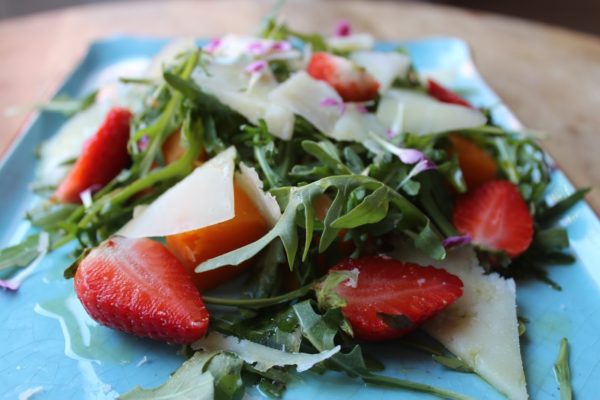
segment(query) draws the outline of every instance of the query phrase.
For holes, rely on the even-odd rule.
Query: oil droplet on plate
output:
[[[65,353],[68,357],[78,360],[90,360],[99,363],[106,361],[122,363],[130,363],[133,358],[136,339],[98,324],[90,318],[73,292],[64,296],[36,304],[34,310],[39,314],[59,321],[65,341]]]

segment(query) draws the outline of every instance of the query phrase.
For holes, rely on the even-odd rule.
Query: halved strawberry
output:
[[[413,330],[417,326],[444,309],[462,295],[463,284],[460,279],[442,269],[403,262],[383,256],[369,256],[356,259],[348,259],[333,267],[331,271],[359,269],[356,287],[343,283],[337,286],[336,291],[347,303],[342,312],[350,323],[357,339],[367,341],[381,341],[397,338]]]
[[[147,239],[129,239],[121,237],[114,237],[104,242],[88,254],[78,265],[75,275],[75,291],[82,304],[90,316],[101,324],[135,335],[173,343],[190,343],[204,336],[209,324],[209,315],[199,293],[195,287],[189,274],[177,259],[160,243]]]
[[[324,81],[333,87],[346,102],[363,102],[371,100],[376,97],[379,87],[379,83],[367,72],[363,68],[358,66],[347,59],[324,52],[317,52],[313,54],[308,66],[307,71],[313,78]]]
[[[88,189],[101,188],[113,179],[120,171],[128,166],[130,159],[127,148],[129,137],[129,123],[132,115],[129,110],[122,108],[114,108],[109,111],[97,133],[87,141],[81,154],[70,172],[55,192],[54,197],[63,203],[81,203],[80,193]]]
[[[455,93],[440,84],[432,79],[427,79],[427,88],[428,94],[442,102],[459,105],[471,108],[474,108],[470,103]]]
[[[460,233],[471,236],[473,243],[493,251],[503,251],[513,258],[525,251],[531,243],[533,235],[533,220],[528,208],[517,187],[509,181],[503,180],[494,180],[483,184],[472,191],[459,197],[455,206],[453,214],[453,221],[456,228]]]

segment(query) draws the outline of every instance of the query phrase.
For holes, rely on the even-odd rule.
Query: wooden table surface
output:
[[[394,1],[288,1],[283,11],[284,18],[300,30],[329,30],[341,18],[351,21],[356,30],[373,32],[379,39],[403,39],[434,35],[450,35],[464,38],[472,48],[477,65],[486,80],[528,127],[545,131],[550,136],[541,143],[577,186],[595,186],[588,198],[596,212],[600,212],[600,131],[600,38],[521,20],[435,5]],[[6,113],[11,107],[31,105],[47,99],[84,54],[89,43],[96,39],[116,34],[211,37],[229,32],[244,33],[254,32],[261,18],[271,7],[272,1],[178,1],[171,1],[111,3],[71,8],[0,21],[0,154],[8,148],[27,118],[27,113]]]

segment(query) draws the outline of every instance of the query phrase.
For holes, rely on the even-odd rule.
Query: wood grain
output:
[[[542,144],[577,186],[600,186],[600,131],[600,38],[516,19],[440,6],[416,3],[377,1],[288,1],[283,13],[284,18],[300,30],[319,30],[330,29],[340,18],[351,20],[355,29],[373,32],[380,39],[402,39],[436,35],[450,35],[464,38],[471,46],[479,69],[485,78],[527,126],[547,132],[549,136]],[[113,3],[78,7],[7,20],[0,22],[0,154],[14,140],[27,117],[26,113],[6,113],[8,108],[36,103],[47,99],[83,55],[92,40],[118,34],[164,36],[214,36],[229,32],[246,33],[254,31],[272,3],[268,1],[213,0],[209,1],[169,1]],[[596,211],[600,212],[600,190],[594,190],[588,199]]]

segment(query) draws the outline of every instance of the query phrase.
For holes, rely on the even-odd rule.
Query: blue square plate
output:
[[[38,389],[35,399],[111,399],[137,385],[152,387],[161,383],[184,361],[174,347],[132,337],[98,325],[86,315],[73,293],[72,282],[62,279],[62,272],[71,261],[68,247],[47,256],[37,271],[17,293],[0,292],[0,397],[14,399],[28,389]],[[567,336],[571,344],[571,360],[574,389],[579,398],[597,398],[600,385],[600,271],[597,264],[600,257],[600,223],[587,204],[581,203],[560,221],[568,229],[573,251],[577,257],[576,265],[549,268],[550,277],[562,285],[563,291],[557,292],[540,283],[528,282],[519,286],[518,297],[519,313],[530,320],[522,346],[529,391],[533,399],[559,399],[559,394],[552,370],[560,339]],[[29,228],[23,220],[24,213],[35,199],[28,189],[36,168],[35,150],[38,145],[57,131],[64,119],[56,115],[42,113],[35,118],[0,165],[0,245],[18,242]],[[390,49],[401,45],[408,49],[419,71],[441,74],[455,87],[468,90],[468,99],[478,106],[492,106],[495,118],[508,128],[519,129],[520,124],[477,73],[465,43],[458,39],[441,37],[403,43],[379,43],[380,49]],[[125,67],[136,68],[146,63],[165,44],[165,40],[122,37],[94,43],[85,58],[63,85],[58,93],[73,96],[83,95]],[[387,368],[384,373],[451,389],[478,399],[499,399],[504,398],[477,376],[449,371],[431,361],[427,355],[385,343],[368,347],[368,351],[384,362]],[[425,395],[367,386],[340,374],[330,373],[321,377],[307,372],[291,385],[285,399],[418,399]],[[549,197],[559,198],[572,192],[573,188],[562,173],[556,171]],[[258,397],[258,393],[249,393],[250,398]]]

